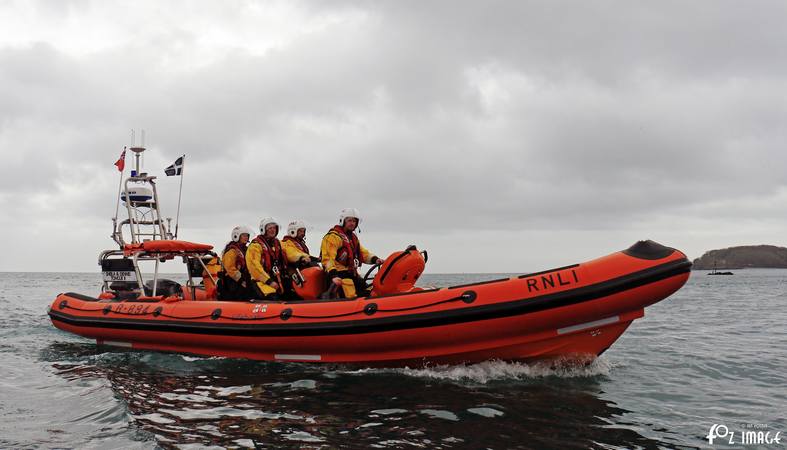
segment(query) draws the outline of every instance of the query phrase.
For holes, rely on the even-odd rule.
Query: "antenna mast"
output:
[[[125,186],[121,192],[119,200],[125,203],[128,218],[115,224],[114,240],[122,247],[129,243],[140,243],[147,240],[167,239],[169,236],[159,210],[159,201],[156,188],[155,177],[141,171],[141,158],[144,158],[144,151],[145,131],[141,129],[141,144],[137,146],[134,129],[132,131],[132,146],[128,149],[134,152],[135,157],[134,166],[129,177],[125,181]],[[122,228],[128,226],[130,242],[124,239]]]

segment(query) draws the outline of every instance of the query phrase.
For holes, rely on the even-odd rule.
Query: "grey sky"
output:
[[[302,217],[315,226],[308,239],[313,250],[342,207],[355,206],[364,214],[361,240],[381,257],[412,242],[429,249],[432,272],[521,272],[582,261],[625,248],[636,240],[650,238],[681,249],[694,258],[710,248],[763,243],[785,245],[787,102],[787,4],[780,2],[266,2],[180,2],[0,1],[0,205],[3,209],[0,244],[9,257],[0,262],[0,271],[91,271],[99,250],[107,248],[118,180],[113,163],[135,128],[147,130],[146,170],[157,174],[184,152],[187,156],[180,238],[222,245],[236,223],[255,226],[262,216],[273,215],[283,222]],[[175,216],[176,178],[161,179],[167,216]]]

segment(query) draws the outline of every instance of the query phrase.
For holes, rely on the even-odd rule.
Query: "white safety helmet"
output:
[[[267,226],[272,224],[276,225],[279,229],[281,228],[278,222],[272,217],[266,217],[260,221],[260,234],[265,234],[265,231]]]
[[[231,235],[231,239],[234,243],[239,241],[242,234],[248,234],[250,238],[253,233],[252,231],[249,227],[243,226],[236,226],[236,227],[232,229]]]
[[[344,226],[345,218],[356,218],[359,226],[361,222],[360,212],[355,208],[345,208],[340,212],[339,219],[339,225]]]
[[[287,227],[287,234],[292,237],[296,237],[299,229],[306,229],[307,227],[306,223],[302,220],[298,219],[299,220],[294,220],[289,223]]]

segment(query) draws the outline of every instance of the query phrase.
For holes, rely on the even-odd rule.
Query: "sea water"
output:
[[[787,432],[787,270],[742,270],[731,276],[710,276],[694,271],[686,286],[670,298],[653,306],[600,358],[589,364],[561,363],[518,364],[493,361],[472,365],[440,366],[417,369],[383,369],[266,362],[110,349],[54,328],[45,312],[58,292],[97,293],[100,274],[0,273],[0,448],[304,448],[713,448],[728,446],[731,433],[735,448],[784,448],[787,443],[748,445],[737,440],[747,431]],[[449,285],[497,278],[501,275],[424,275],[423,285]],[[717,436],[711,446],[708,436]]]

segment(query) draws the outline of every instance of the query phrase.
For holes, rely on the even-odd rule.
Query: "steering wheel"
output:
[[[382,264],[381,265],[379,262],[372,265],[366,273],[363,279],[364,289],[369,292],[373,286],[373,280]],[[374,276],[373,274],[374,271]]]

